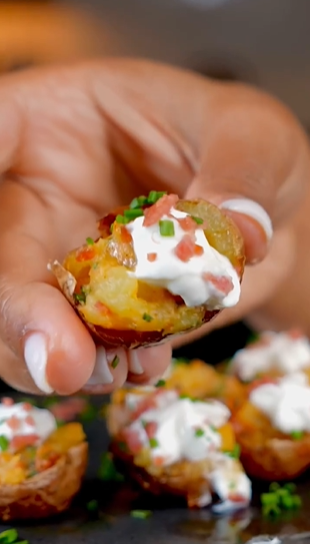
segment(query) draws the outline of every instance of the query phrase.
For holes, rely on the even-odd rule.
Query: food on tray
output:
[[[233,358],[229,366],[229,371],[236,375],[244,382],[248,382],[264,376],[282,376],[301,371],[305,372],[310,377],[310,342],[299,330],[291,330],[290,331],[278,333],[270,332],[266,332],[260,335],[257,340],[237,352]]]
[[[249,475],[268,480],[287,480],[296,477],[310,466],[310,388],[307,377],[304,373],[296,373],[280,378],[263,378],[252,383],[248,399],[232,418],[237,441],[241,448],[241,461],[246,471]]]
[[[0,403],[0,518],[5,521],[14,519],[47,517],[58,513],[66,509],[80,488],[82,478],[86,469],[88,448],[83,430],[79,423],[71,423],[57,428],[55,417],[47,410],[37,408],[25,402],[15,403],[12,399],[6,398]]]
[[[238,509],[248,505],[251,495],[251,485],[238,459],[238,449],[232,427],[229,422],[230,414],[229,409],[219,401],[194,401],[181,395],[175,389],[145,387],[134,389],[124,389],[114,394],[107,415],[108,426],[112,439],[112,451],[117,459],[121,461],[134,479],[144,488],[155,494],[174,494],[185,498],[189,507],[202,507],[213,504],[213,508],[218,510],[231,509]]]
[[[128,207],[124,207],[106,215],[98,224],[100,236],[96,241],[90,239],[81,247],[69,253],[62,265],[56,261],[49,266],[56,276],[63,291],[98,342],[104,345],[131,348],[154,344],[172,335],[177,335],[197,328],[214,317],[220,310],[236,305],[240,296],[240,286],[244,265],[244,251],[242,238],[236,226],[222,211],[212,204],[201,200],[193,201],[180,200],[176,195],[151,191],[148,197],[135,198]]]
[[[243,384],[234,376],[225,375],[218,372],[215,368],[201,360],[193,360],[188,363],[176,361],[171,367],[170,374],[162,383],[164,387],[176,389],[181,395],[187,395],[192,398],[203,400],[207,398],[211,398],[219,400],[226,404],[232,413],[239,408],[246,398],[246,390]]]

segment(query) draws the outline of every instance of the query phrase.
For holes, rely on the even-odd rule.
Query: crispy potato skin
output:
[[[69,449],[67,453],[62,456],[55,465],[50,468],[18,485],[4,485],[0,486],[0,518],[5,522],[18,519],[35,519],[49,517],[60,513],[68,508],[72,500],[79,490],[86,468],[88,456],[88,446],[86,442],[80,444]]]
[[[163,326],[158,319],[156,325],[149,323],[143,322],[141,313],[141,324],[127,327],[122,326],[122,319],[119,324],[117,315],[114,325],[112,317],[108,327],[91,321],[83,315],[83,306],[74,299],[74,293],[68,291],[68,285],[59,277],[61,274],[56,267],[51,266],[63,291],[79,316],[83,321],[97,344],[109,348],[121,347],[127,349],[133,349],[145,346],[155,345],[161,342],[169,340],[174,336],[195,330],[215,317],[220,312],[217,310],[211,311],[205,306],[201,306],[188,310],[188,316],[191,310],[191,318],[184,318],[188,324],[183,330],[178,326],[179,319],[178,306],[175,302],[175,317],[167,326]],[[194,201],[186,201],[180,200],[175,207],[180,210],[199,217],[204,220],[206,226],[204,232],[210,244],[229,259],[238,272],[241,282],[245,261],[243,240],[239,231],[231,219],[214,205],[200,200]],[[67,255],[63,267],[62,274],[66,273],[77,281],[76,292],[79,287],[89,276],[91,261],[85,263],[84,268],[76,260],[81,251],[81,247]],[[100,237],[96,242],[108,239],[111,235],[110,228],[118,213],[122,213],[127,208],[123,207],[108,214],[98,222]],[[163,290],[167,300],[171,299],[171,294]],[[160,304],[165,305],[165,298]],[[186,304],[181,304],[184,308]]]

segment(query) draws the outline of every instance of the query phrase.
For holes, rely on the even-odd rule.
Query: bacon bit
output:
[[[174,251],[176,255],[180,260],[184,262],[188,262],[195,254],[195,243],[193,237],[188,234],[186,234],[186,236],[185,234],[180,242],[179,242]]]
[[[133,421],[139,417],[146,411],[152,408],[156,408],[157,404],[157,398],[161,393],[160,389],[155,390],[152,394],[148,395],[144,398],[141,401],[137,407],[131,415],[131,417],[132,421]]]
[[[208,282],[209,282],[219,291],[225,294],[226,295],[231,292],[233,288],[233,284],[231,279],[226,277],[222,276],[217,277],[210,273],[204,273],[203,275],[203,279]]]
[[[15,450],[20,450],[27,447],[27,446],[31,446],[35,445],[38,441],[39,440],[39,436],[35,434],[32,434],[28,435],[18,435],[14,437],[13,438],[10,443],[10,449]]]
[[[26,424],[31,426],[35,426],[35,422],[33,417],[29,415],[29,417],[28,415],[25,419]]]
[[[239,493],[231,493],[230,495],[229,493],[228,499],[229,501],[237,503],[244,503],[246,499],[245,498],[244,496]]]
[[[110,315],[111,313],[110,309],[100,301],[98,301],[95,303],[95,307],[101,314],[106,315]]]
[[[24,402],[22,406],[22,407],[24,411],[29,412],[32,410],[32,405],[30,403],[26,402]]]
[[[145,430],[148,437],[149,438],[154,438],[155,435],[157,430],[157,423],[155,422],[147,422],[145,425]]]
[[[189,216],[186,217],[177,219],[178,222],[181,228],[186,232],[195,232],[198,226],[196,222]]]
[[[157,223],[164,215],[168,215],[172,207],[174,207],[179,199],[178,195],[171,194],[169,195],[165,195],[161,198],[151,207],[144,210],[144,217],[143,226],[149,227]]]
[[[164,465],[165,459],[164,457],[158,456],[153,459],[153,464],[157,467],[162,467]]]
[[[7,406],[11,406],[14,405],[14,400],[12,398],[8,397],[3,397],[1,401],[3,405]]]
[[[49,408],[50,412],[58,419],[65,421],[71,421],[77,416],[81,414],[87,407],[87,400],[80,398],[73,398],[58,403],[54,405]]]
[[[296,340],[300,339],[304,336],[300,330],[296,328],[295,328],[288,331],[287,334],[291,339]]]
[[[139,439],[139,436],[137,432],[132,430],[128,428],[129,429],[124,429],[122,433],[122,436],[130,452],[131,453],[135,455],[140,453],[142,448],[142,445]]]
[[[147,256],[147,258],[149,262],[153,262],[156,261],[157,257],[157,253],[148,253]]]
[[[132,242],[132,237],[130,233],[125,226],[121,226],[120,230],[121,240],[123,243],[128,244]]]
[[[277,378],[273,378],[271,377],[265,376],[254,381],[249,385],[247,389],[249,395],[253,390],[254,390],[259,387],[266,384],[277,384],[278,382]]]
[[[13,431],[15,431],[19,429],[21,424],[20,419],[15,416],[13,416],[9,418],[6,423]]]
[[[195,255],[195,256],[199,256],[203,255],[204,251],[203,247],[197,244],[195,244],[195,249],[194,247]]]
[[[42,472],[54,466],[60,457],[60,453],[54,452],[49,451],[48,453],[48,457],[43,459],[39,457],[40,458],[37,457],[35,461],[35,467],[37,472]]]
[[[82,262],[86,261],[91,260],[95,257],[96,253],[95,248],[91,246],[89,246],[84,248],[77,254],[76,259],[77,262]]]

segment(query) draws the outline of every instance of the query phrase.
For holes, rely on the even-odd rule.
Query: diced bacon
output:
[[[31,426],[35,426],[35,422],[33,417],[29,415],[25,418],[25,420],[26,424]]]
[[[145,430],[148,437],[149,438],[154,438],[155,435],[157,430],[157,423],[155,422],[147,422],[145,425]]]
[[[26,402],[24,402],[22,406],[24,411],[29,412],[32,410],[32,405],[30,403]]]
[[[176,255],[180,260],[184,262],[188,262],[195,254],[195,243],[194,239],[191,235],[187,234],[185,235],[184,235],[182,239],[177,245],[174,251]]]
[[[157,257],[157,253],[148,253],[147,256],[147,258],[149,262],[153,262],[156,261]]]
[[[81,250],[78,254],[77,253],[76,260],[78,262],[82,262],[91,260],[95,257],[96,253],[94,248],[92,247],[86,247],[82,249]]]
[[[246,501],[245,497],[242,494],[238,493],[232,493],[228,495],[228,500],[235,503],[245,503]]]
[[[195,231],[198,226],[196,222],[189,216],[182,218],[178,218],[177,220],[181,228],[186,232],[195,232]]]
[[[294,340],[296,340],[300,339],[304,336],[300,330],[296,328],[289,330],[287,333],[290,338]]]
[[[12,398],[8,397],[3,397],[1,401],[3,405],[8,406],[12,406],[14,404],[14,400]]]
[[[163,466],[165,462],[165,458],[161,456],[158,456],[153,459],[153,464],[157,467],[161,467]]]
[[[144,412],[157,406],[157,398],[161,393],[160,388],[159,388],[151,394],[145,396],[138,405],[136,409],[131,415],[131,419],[134,420],[141,416]]]
[[[159,221],[164,215],[168,215],[172,207],[174,207],[179,199],[178,195],[170,194],[169,195],[165,195],[161,198],[152,206],[144,210],[144,217],[143,226],[149,227],[159,222]]]
[[[195,244],[194,253],[195,251],[195,256],[199,256],[203,255],[204,251],[203,247],[197,244]]]
[[[132,237],[130,233],[125,226],[121,226],[120,231],[121,237],[121,241],[126,244],[128,244],[132,242]]]
[[[213,274],[209,273],[204,273],[203,275],[203,279],[208,282],[209,282],[219,291],[226,295],[227,295],[231,292],[233,288],[233,284],[231,279],[227,277],[223,276],[214,276]]]
[[[137,431],[128,428],[123,430],[122,435],[127,446],[130,452],[135,455],[141,452],[142,446]]]
[[[106,315],[110,315],[111,313],[110,309],[104,304],[100,301],[98,301],[95,303],[95,307],[101,314]]]
[[[18,435],[13,438],[10,443],[10,448],[15,451],[18,450],[25,448],[28,446],[32,446],[36,444],[37,443],[39,439],[38,435],[34,434],[30,434],[28,435]]]
[[[21,424],[20,419],[15,416],[13,416],[9,418],[6,423],[7,423],[8,427],[14,431],[18,430],[19,429]]]
[[[58,419],[65,421],[70,421],[83,412],[87,407],[87,400],[80,398],[73,398],[58,403],[50,407],[51,413]]]

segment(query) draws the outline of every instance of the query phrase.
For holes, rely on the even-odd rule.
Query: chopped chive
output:
[[[224,452],[231,457],[235,459],[239,459],[240,455],[240,448],[239,444],[235,444],[233,450]]]
[[[56,418],[56,424],[57,428],[59,428],[65,425],[65,421],[64,421],[60,419]]]
[[[277,491],[281,488],[280,487],[279,483],[275,482],[272,482],[269,487],[269,491],[272,492]]]
[[[75,300],[80,303],[85,303],[86,301],[86,296],[85,292],[81,291],[80,293],[75,293],[74,296]]]
[[[94,241],[91,237],[87,237],[86,240],[87,245],[94,245],[95,242]]]
[[[287,483],[283,485],[284,489],[287,489],[290,493],[294,493],[296,490],[296,484],[292,483]]]
[[[134,198],[130,204],[130,209],[133,209],[140,208],[146,204],[148,203],[148,198],[145,196],[141,196]]]
[[[278,502],[278,498],[276,494],[274,493],[263,493],[261,496],[261,501],[262,505],[266,506],[268,505],[277,504]]]
[[[153,513],[149,510],[132,510],[130,513],[131,517],[138,519],[145,519],[149,518],[152,514]]]
[[[90,501],[86,504],[87,511],[88,510],[90,512],[94,512],[98,510],[98,501],[94,499]]]
[[[134,209],[129,209],[124,211],[124,215],[125,219],[132,220],[138,217],[143,216],[143,212],[142,208],[138,208]]]
[[[147,200],[149,204],[154,204],[167,193],[164,191],[153,191],[155,190],[151,191],[150,192],[147,199]]]
[[[0,445],[1,451],[6,451],[8,449],[9,445],[9,441],[6,436],[2,435],[0,435]]]
[[[16,529],[9,529],[1,533],[0,534],[0,543],[3,544],[14,544],[18,538],[18,533]]]
[[[119,449],[124,452],[128,452],[128,447],[126,443],[122,441],[120,441],[119,443],[118,441],[118,445],[117,443]]]
[[[144,313],[142,317],[144,321],[145,320],[147,322],[151,322],[153,320],[152,316],[146,313]]]
[[[150,438],[149,441],[150,447],[153,449],[157,447],[158,447],[159,444],[157,439],[155,438]]]
[[[101,462],[98,474],[99,479],[106,481],[123,481],[124,479],[123,475],[119,473],[115,467],[113,459],[111,454],[107,452],[107,453],[103,454],[101,458]]]
[[[115,219],[115,223],[116,222],[120,224],[126,224],[130,221],[127,218],[122,215],[117,215]]]
[[[170,220],[160,220],[159,223],[159,228],[161,236],[166,237],[170,237],[174,236],[175,232],[174,225],[172,221]]]
[[[302,505],[302,501],[301,497],[297,495],[294,495],[292,496],[293,500],[293,508],[300,508]]]
[[[100,263],[96,262],[92,265],[93,270],[94,269],[97,269],[98,268],[98,264]]]
[[[191,216],[192,219],[199,225],[203,224],[203,219],[200,218],[195,216]]]
[[[119,356],[115,355],[115,356],[111,363],[112,368],[115,369],[118,365],[120,361]]]
[[[97,408],[95,408],[92,404],[88,404],[90,405],[87,405],[84,411],[80,414],[79,419],[83,422],[90,422],[96,419],[98,412]]]
[[[165,386],[166,383],[165,380],[161,379],[156,383],[155,387],[157,387],[157,388]]]
[[[291,438],[294,440],[301,440],[303,438],[304,434],[304,432],[302,431],[293,431],[291,434]]]
[[[205,435],[203,434],[205,434],[203,429],[199,428],[201,429],[196,429],[195,434],[196,437],[201,437]]]
[[[28,540],[24,540],[22,541],[18,541],[13,544],[29,544],[29,541]]]

